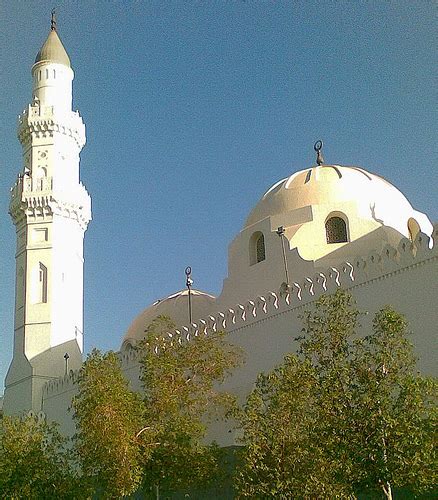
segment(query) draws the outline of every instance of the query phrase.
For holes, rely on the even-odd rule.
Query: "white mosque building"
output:
[[[296,172],[269,188],[250,213],[241,230],[229,245],[228,274],[219,297],[193,289],[180,291],[149,306],[134,320],[121,341],[120,353],[123,369],[135,388],[139,388],[137,352],[132,348],[144,335],[145,328],[158,315],[169,315],[179,327],[173,334],[187,341],[201,331],[228,330],[231,343],[241,346],[246,353],[246,360],[227,383],[227,388],[242,398],[250,391],[259,372],[273,369],[293,347],[293,334],[301,330],[300,314],[323,293],[331,292],[342,286],[355,296],[360,309],[374,312],[388,303],[408,317],[421,372],[436,375],[434,356],[438,326],[438,225],[433,226],[426,215],[414,209],[404,195],[385,179],[360,167],[324,164],[320,144],[316,143],[317,163]],[[59,422],[66,433],[72,432],[73,426],[68,408],[76,389],[77,372],[82,363],[83,341],[83,237],[91,217],[91,199],[79,178],[79,154],[85,143],[85,128],[79,113],[72,111],[72,68],[53,21],[51,30],[32,67],[32,100],[19,119],[18,137],[23,149],[23,167],[11,192],[10,212],[17,234],[16,263],[16,290],[13,358],[5,381],[4,410],[5,414],[17,414],[31,410]],[[224,445],[234,444],[234,433],[223,427],[211,430],[211,435]],[[188,298],[191,302],[191,323],[188,318]]]

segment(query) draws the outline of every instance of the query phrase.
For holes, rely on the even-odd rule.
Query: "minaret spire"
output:
[[[56,11],[54,7],[51,12],[51,31],[56,31]]]

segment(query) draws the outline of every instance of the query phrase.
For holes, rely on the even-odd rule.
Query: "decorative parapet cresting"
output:
[[[314,277],[306,277],[300,282],[295,282],[287,287],[283,286],[277,291],[269,291],[264,294],[211,315],[206,318],[200,319],[187,326],[183,326],[167,333],[164,338],[170,345],[186,342],[200,335],[208,335],[223,329],[230,333],[245,326],[287,311],[312,301],[325,292],[340,286],[351,287],[354,283],[354,269],[352,263],[346,262],[337,269],[332,268],[325,273],[319,272]],[[121,354],[125,364],[138,361],[138,356],[135,349],[136,343],[135,339],[126,339],[122,347]]]
[[[71,370],[62,377],[57,378],[50,380],[46,382],[43,388],[43,400],[57,395],[64,392],[75,389],[78,379],[80,370]]]
[[[306,277],[290,286],[277,291],[269,291],[264,294],[197,321],[188,326],[180,327],[164,335],[163,339],[171,345],[184,343],[200,335],[208,335],[219,330],[226,330],[231,333],[245,326],[271,317],[277,314],[289,311],[296,307],[305,305],[315,300],[324,293],[331,293],[340,287],[349,288],[362,284],[375,278],[397,272],[413,264],[432,259],[438,259],[438,245],[429,246],[430,238],[421,232],[412,243],[409,239],[402,239],[397,248],[386,246],[381,253],[371,252],[367,257],[358,257],[352,262],[345,262],[336,267],[332,267],[324,272],[318,272],[312,277]],[[76,383],[79,371],[68,374],[64,377],[50,381],[44,386],[43,397],[49,397],[70,389]],[[119,354],[123,369],[138,364],[140,353],[136,348],[135,339],[126,339]],[[438,241],[438,225],[436,224],[433,235],[434,241]],[[155,353],[160,353],[156,348]]]
[[[402,239],[397,249],[388,245],[381,253],[373,251],[366,257],[358,257],[352,262],[344,262],[323,272],[318,272],[312,277],[305,277],[301,280],[290,285],[283,286],[277,291],[269,291],[264,294],[214,314],[168,333],[165,337],[172,344],[176,342],[181,343],[199,335],[206,335],[221,330],[226,330],[230,333],[240,328],[272,316],[312,302],[324,293],[331,293],[340,287],[350,288],[373,279],[377,276],[386,276],[397,270],[401,270],[410,264],[438,256],[438,244],[430,248],[430,238],[421,232],[412,243],[409,239]],[[135,348],[136,340],[127,338],[122,346],[121,355],[126,357],[125,362],[136,361]],[[438,238],[438,225],[434,231],[434,239]]]
[[[85,187],[80,183],[74,191],[66,192],[53,190],[53,178],[45,178],[33,179],[28,175],[24,175],[20,174],[11,190],[11,200],[9,210],[11,216],[15,223],[19,222],[27,217],[35,219],[39,218],[46,219],[54,214],[64,217],[75,219],[84,231],[91,219],[91,199]]]
[[[28,106],[28,108],[18,117],[18,124],[17,135],[21,144],[27,144],[31,141],[31,137],[42,138],[53,137],[53,133],[59,133],[72,138],[81,150],[86,143],[85,130],[85,126],[81,117],[78,111],[71,111],[58,114],[54,111],[53,106],[44,106],[37,103]]]

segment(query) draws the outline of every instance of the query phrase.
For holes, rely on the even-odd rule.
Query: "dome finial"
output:
[[[51,12],[51,31],[56,31],[56,11],[54,7]]]
[[[51,12],[51,28],[48,36],[45,42],[39,51],[35,59],[35,63],[46,62],[61,64],[71,68],[71,65],[69,57],[58,35],[55,8],[53,8]]]
[[[324,163],[324,159],[321,152],[323,145],[323,144],[322,140],[319,140],[315,142],[314,147],[315,152],[317,153],[317,157],[316,161],[318,166],[322,165]]]
[[[189,319],[189,323],[192,324],[192,314],[191,293],[191,289],[193,284],[193,280],[191,276],[192,268],[188,265],[185,270],[186,280],[186,286],[188,290],[188,307]]]

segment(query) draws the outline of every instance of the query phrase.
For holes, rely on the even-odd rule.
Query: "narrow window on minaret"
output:
[[[39,265],[39,302],[42,303],[47,303],[47,269],[41,262]]]
[[[56,76],[56,71],[57,70],[53,69],[53,77],[55,80]]]
[[[40,262],[34,269],[32,273],[31,290],[31,303],[35,304],[40,303],[47,303],[47,291],[48,287],[47,278],[47,268]]]
[[[50,70],[46,69],[46,79],[50,78],[49,77],[49,71]]]
[[[24,301],[24,270],[22,266],[20,266],[20,267],[17,274],[16,287],[16,308],[19,309],[23,307]]]

